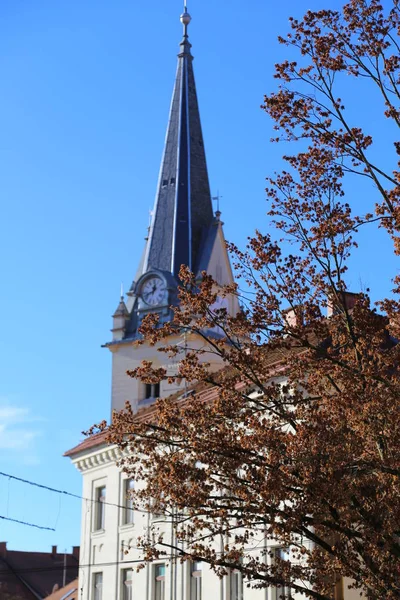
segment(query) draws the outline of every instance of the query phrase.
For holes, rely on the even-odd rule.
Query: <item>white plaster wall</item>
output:
[[[178,355],[173,361],[169,360],[167,354],[157,351],[161,344],[150,348],[147,344],[138,346],[133,343],[120,343],[110,347],[112,354],[112,410],[122,410],[128,400],[135,412],[137,409],[138,401],[144,398],[144,384],[138,380],[132,378],[127,375],[127,371],[138,367],[144,359],[152,361],[155,367],[165,367],[172,374],[176,373],[176,364],[179,360]],[[182,336],[177,336],[169,340],[169,343],[179,345],[183,348],[187,345],[188,350],[194,349],[205,348],[204,340],[198,336],[188,335],[186,339]],[[165,397],[184,389],[184,381],[180,386],[163,381],[160,388],[160,396]],[[212,370],[220,369],[223,361],[213,354],[205,354],[201,356],[201,361],[210,362]]]
[[[366,596],[365,595],[360,593],[360,590],[354,589],[348,589],[348,586],[351,585],[352,581],[348,578],[344,578],[343,583],[343,592],[344,600],[366,600]]]
[[[150,522],[151,516],[142,512],[135,512],[133,524],[123,525],[123,507],[105,505],[105,530],[100,532],[94,530],[95,503],[83,500],[82,512],[80,574],[80,593],[79,600],[93,600],[93,579],[96,572],[103,572],[103,600],[122,600],[122,571],[127,568],[135,569],[142,557],[136,546],[137,535],[141,535]],[[124,506],[124,481],[126,477],[117,467],[114,461],[110,459],[112,452],[108,446],[77,456],[74,461],[83,474],[83,497],[95,500],[95,488],[106,484],[106,503]],[[190,600],[190,568],[188,563],[182,564],[178,561],[159,561],[166,563],[165,600]],[[229,577],[224,577],[221,581],[208,566],[204,564],[202,576],[202,600],[230,600]],[[153,565],[147,565],[144,569],[133,573],[133,596],[135,600],[153,600],[154,584],[154,576]],[[260,590],[248,588],[244,582],[244,600],[276,600],[275,590]],[[166,531],[166,540],[170,539],[170,525],[160,524],[160,529]],[[251,552],[259,552],[254,546]],[[88,464],[97,465],[88,468]],[[261,542],[258,548],[264,547]]]

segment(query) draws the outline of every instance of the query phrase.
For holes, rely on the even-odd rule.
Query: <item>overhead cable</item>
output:
[[[0,515],[0,519],[3,520],[9,521],[23,525],[42,530],[52,531],[54,532],[57,531],[53,528],[42,526],[35,524],[19,520],[4,516]]]
[[[70,497],[92,503],[100,503],[104,505],[112,506],[126,510],[141,512],[147,514],[154,514],[154,512],[146,510],[141,508],[139,509],[125,505],[122,505],[105,501],[104,502],[99,500],[84,497],[74,493],[63,490],[61,490],[42,484],[11,475],[0,471],[0,476],[13,480],[35,487],[49,491],[57,494],[61,494]]]

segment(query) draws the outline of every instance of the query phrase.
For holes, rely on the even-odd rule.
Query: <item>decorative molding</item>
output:
[[[76,461],[74,461],[76,468],[82,473],[90,470],[96,468],[101,467],[108,464],[116,462],[122,458],[123,454],[119,448],[115,446],[111,448],[104,448],[95,454],[85,457],[78,458]]]

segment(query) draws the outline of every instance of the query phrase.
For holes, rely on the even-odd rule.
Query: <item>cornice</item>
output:
[[[82,473],[111,464],[116,462],[121,459],[123,454],[120,449],[116,446],[112,447],[107,447],[100,450],[87,456],[79,456],[74,459],[73,462],[78,470]]]

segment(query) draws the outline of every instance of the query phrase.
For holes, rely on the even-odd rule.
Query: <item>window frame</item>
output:
[[[121,600],[133,600],[133,568],[125,568],[127,569],[122,569],[121,574]],[[126,577],[129,572],[130,574],[130,579]],[[129,581],[129,584],[126,583]]]
[[[190,561],[190,575],[189,594],[190,600],[202,600],[202,573],[203,565],[202,561]],[[201,568],[195,568],[196,566]]]
[[[273,600],[293,600],[292,589],[289,585],[279,585],[273,587]],[[273,555],[273,562],[278,558],[281,560],[288,560],[290,563],[290,549],[286,546],[277,546],[272,549]],[[281,556],[278,556],[279,553],[286,554],[288,558],[285,558]]]
[[[160,397],[160,387],[161,389],[160,383],[155,383],[157,384],[150,383],[152,384],[144,384],[144,399],[147,400],[155,399],[159,397]]]
[[[135,489],[135,481],[131,478],[125,478],[122,483],[123,487],[123,503],[122,518],[121,522],[122,526],[133,526],[135,520],[134,515],[133,502],[128,493],[129,491]]]
[[[229,600],[243,600],[244,594],[244,587],[243,576],[242,572],[238,569],[230,569],[229,576]]]
[[[95,572],[93,573],[92,586],[92,591],[93,597],[92,595],[93,600],[102,600],[103,598],[103,572],[98,571],[100,572]],[[99,584],[95,582],[99,576],[100,580],[100,592],[98,595],[97,590],[99,589],[98,586]]]
[[[155,503],[154,498],[152,498],[150,503],[150,507],[151,515],[150,514],[151,521],[161,521],[165,520],[166,515],[166,511],[162,511],[162,507],[159,508],[161,508],[161,512],[155,512]]]
[[[157,563],[153,565],[153,589],[152,600],[165,600],[165,593],[166,589],[165,582],[165,577],[166,563]],[[157,569],[161,569],[159,568],[163,568],[163,575],[157,575]],[[160,588],[159,593],[158,592],[158,587]],[[160,583],[160,586],[157,585]]]
[[[105,512],[107,491],[107,487],[105,482],[103,482],[94,486],[94,507],[93,532],[98,532],[105,531]],[[102,494],[102,490],[104,490],[104,494]]]

